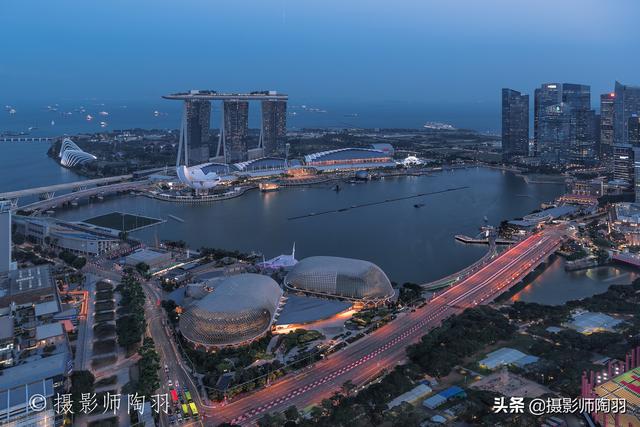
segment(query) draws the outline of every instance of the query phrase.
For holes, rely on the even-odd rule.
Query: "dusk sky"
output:
[[[225,2],[209,0],[120,0],[98,1],[76,0],[43,1],[3,0],[0,4],[0,35],[2,42],[0,61],[0,101],[4,104],[31,100],[51,102],[91,98],[133,100],[157,99],[160,94],[193,88],[235,91],[273,89],[289,93],[294,101],[355,104],[386,101],[435,104],[454,99],[456,104],[499,103],[499,88],[509,87],[529,93],[543,81],[566,81],[591,84],[594,94],[611,90],[616,79],[629,84],[640,84],[640,56],[638,52],[640,4],[637,0],[547,0],[527,1],[505,0],[396,0],[237,0]]]

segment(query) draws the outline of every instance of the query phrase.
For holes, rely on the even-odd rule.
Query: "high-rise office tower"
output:
[[[638,115],[634,115],[629,118],[628,123],[628,140],[629,144],[635,147],[640,147],[640,118]]]
[[[562,102],[561,84],[557,83],[549,83],[547,84],[543,84],[540,88],[536,88],[534,94],[534,154],[537,155],[541,152],[541,146],[544,146],[547,136],[542,134],[542,122],[546,116],[547,110],[558,105]]]
[[[572,162],[583,163],[592,161],[596,146],[595,123],[596,116],[590,105],[590,86],[568,83],[548,83],[535,90],[534,111],[534,141],[536,155],[540,155],[545,162],[562,163]]]
[[[595,162],[596,148],[596,115],[594,110],[590,109],[576,109],[571,112],[570,117],[570,132],[569,141],[570,159],[573,163],[583,165]]]
[[[502,157],[505,162],[512,160],[516,156],[527,156],[529,152],[529,96],[514,90],[504,88],[502,91]]]
[[[635,167],[634,151],[632,146],[628,144],[614,144],[613,149],[613,175],[614,179],[626,182],[630,187],[634,182],[634,165]]]
[[[634,86],[624,85],[616,81],[615,86],[614,109],[614,143],[619,144],[628,144],[628,128],[629,118],[635,115],[640,115],[640,86]]]
[[[587,110],[591,109],[590,100],[590,86],[586,85],[567,83],[563,83],[561,86],[562,98],[562,102],[570,106],[570,110]]]
[[[266,100],[262,102],[262,119],[261,140],[265,156],[283,156],[285,152],[286,123],[287,105],[286,101],[278,101]]]
[[[12,229],[11,218],[11,203],[8,201],[0,201],[0,273],[8,271],[11,269],[11,247],[12,243],[11,234]]]
[[[234,163],[246,161],[248,157],[247,136],[248,138],[248,120],[249,104],[247,101],[233,100],[223,100],[223,111],[224,123],[222,131],[223,133],[222,139],[224,144],[224,154],[226,163]]]
[[[209,160],[210,155],[209,150],[210,127],[211,111],[211,102],[202,100],[190,100],[185,101],[186,117],[186,127],[189,165],[205,163]]]
[[[634,156],[634,186],[635,202],[640,204],[640,148],[635,147],[633,148]]]
[[[607,160],[611,158],[613,152],[614,136],[614,107],[615,93],[600,94],[600,140],[599,155],[601,160]]]

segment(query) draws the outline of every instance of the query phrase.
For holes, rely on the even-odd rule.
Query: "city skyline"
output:
[[[89,6],[75,0],[67,0],[61,4],[41,5],[38,15],[47,17],[28,27],[20,25],[21,17],[35,18],[29,7],[16,2],[5,2],[0,6],[1,16],[12,17],[0,26],[3,38],[21,41],[4,47],[11,61],[0,67],[0,75],[6,83],[6,103],[51,102],[92,98],[122,100],[156,100],[157,95],[185,87],[222,87],[237,91],[252,90],[256,87],[284,89],[296,100],[351,105],[392,102],[420,106],[438,104],[499,106],[498,89],[509,86],[528,94],[542,81],[572,81],[591,85],[593,94],[611,91],[615,79],[630,85],[637,84],[635,73],[640,61],[631,54],[635,37],[639,32],[632,19],[640,9],[636,2],[620,0],[616,8],[593,1],[516,5],[500,0],[476,4],[459,0],[444,4],[433,2],[406,2],[390,5],[383,2],[322,5],[314,3],[296,4],[287,1],[265,4],[251,0],[242,5],[212,5],[201,1],[178,5],[115,2]],[[616,68],[603,67],[605,56],[616,60]],[[616,22],[605,31],[598,31],[603,22]],[[220,43],[228,34],[235,34],[228,42]],[[189,67],[184,66],[179,57],[188,58]],[[42,64],[48,64],[46,73],[41,72]],[[460,7],[470,13],[456,14]],[[244,31],[231,32],[234,27]]]

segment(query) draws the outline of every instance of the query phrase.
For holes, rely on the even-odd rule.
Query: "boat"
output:
[[[108,123],[104,121],[101,121],[100,123],[100,127],[103,128],[107,127]]]
[[[426,205],[423,203],[416,203],[418,204],[414,204],[414,208],[420,208]]]
[[[86,115],[86,120],[89,121],[93,120],[93,116],[89,114]]]
[[[279,184],[272,182],[261,182],[263,183],[259,183],[259,187],[260,191],[265,192],[278,191],[279,189]]]
[[[103,116],[107,116],[110,114],[106,111],[100,111],[99,114]]]

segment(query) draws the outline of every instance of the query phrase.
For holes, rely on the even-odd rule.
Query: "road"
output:
[[[174,339],[163,322],[166,317],[162,308],[155,304],[162,299],[157,288],[151,283],[143,282],[143,288],[147,297],[145,305],[145,316],[147,323],[147,334],[154,339],[155,347],[160,356],[161,369],[160,373],[161,393],[169,393],[169,388],[175,388],[182,394],[185,387],[189,390],[193,400],[198,408],[204,408],[207,404],[202,401],[198,388],[193,379],[189,369],[184,365]],[[169,426],[168,417],[163,414],[160,418],[160,426]],[[202,420],[180,425],[184,427],[191,425],[202,425]],[[169,369],[168,374],[164,369],[165,364]]]
[[[293,404],[300,409],[319,403],[340,388],[349,379],[356,385],[361,385],[376,377],[384,369],[391,369],[405,359],[405,350],[408,345],[416,342],[431,329],[438,326],[447,318],[475,305],[488,303],[517,283],[556,250],[564,238],[564,229],[557,227],[549,227],[514,246],[456,285],[439,294],[424,307],[403,315],[344,349],[317,363],[310,370],[294,375],[287,376],[267,387],[218,407],[203,407],[202,412],[208,413],[207,424],[215,425],[226,421],[243,425],[253,425],[265,413],[282,411]]]

